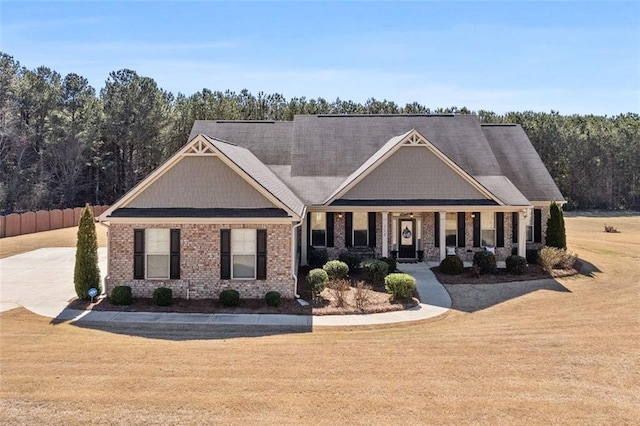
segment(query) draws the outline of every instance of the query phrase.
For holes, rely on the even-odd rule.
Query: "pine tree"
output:
[[[547,223],[546,245],[548,246],[562,249],[566,249],[566,235],[563,215],[561,207],[554,201],[550,206],[549,216]]]
[[[98,264],[97,243],[97,239],[94,216],[88,203],[83,210],[80,220],[77,236],[76,260],[75,264],[74,277],[75,290],[79,299],[90,299],[88,292],[90,288],[96,288],[99,294],[101,293],[100,278],[100,273]]]

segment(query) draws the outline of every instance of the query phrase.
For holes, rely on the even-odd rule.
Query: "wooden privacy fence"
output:
[[[5,215],[0,216],[0,238],[9,237],[51,230],[77,226],[83,209],[83,207],[75,208],[32,211],[28,212]],[[107,210],[109,206],[91,206],[95,218]]]

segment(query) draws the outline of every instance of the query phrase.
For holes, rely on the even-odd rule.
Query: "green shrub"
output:
[[[76,294],[81,299],[90,299],[88,292],[91,288],[95,288],[101,294],[100,273],[98,262],[97,243],[97,236],[95,226],[95,219],[88,203],[82,211],[77,233],[77,241],[74,272],[74,282]]]
[[[506,265],[506,270],[510,273],[516,275],[521,275],[525,271],[527,267],[527,263],[526,259],[520,256],[512,255],[507,257],[505,261]]]
[[[385,281],[385,288],[387,292],[392,294],[394,299],[405,299],[411,297],[416,287],[416,283],[415,278],[407,274],[401,273],[393,273],[386,276]]]
[[[463,262],[458,256],[446,256],[441,262],[439,267],[441,272],[450,275],[457,275],[462,273],[464,267]]]
[[[310,246],[308,256],[308,265],[312,268],[320,268],[327,263],[328,259],[328,253],[326,249],[319,249],[311,247]]]
[[[482,272],[479,266],[477,265],[473,265],[471,268],[470,273],[473,278],[480,278]]]
[[[474,254],[473,260],[473,264],[478,266],[482,274],[493,273],[496,271],[496,258],[494,254],[488,251],[479,251]]]
[[[317,298],[322,291],[324,290],[325,286],[329,279],[326,271],[322,269],[316,268],[308,272],[307,278],[307,282],[314,298]]]
[[[232,289],[228,289],[222,291],[219,296],[219,300],[222,305],[226,307],[234,307],[239,305],[240,301],[240,295],[238,291]]]
[[[157,306],[170,306],[172,303],[172,289],[164,287],[160,287],[155,289],[152,295],[152,299]]]
[[[277,291],[270,291],[265,294],[265,301],[268,306],[276,307],[280,305],[281,299],[281,294]]]
[[[536,264],[538,263],[538,259],[539,251],[541,250],[535,249],[527,249],[526,252],[526,259],[528,264]]]
[[[364,270],[374,284],[380,284],[384,282],[384,278],[388,275],[389,266],[386,262],[379,260],[372,260],[364,263]]]
[[[128,305],[133,303],[132,294],[132,290],[130,286],[117,286],[112,289],[110,298],[110,302],[114,305]]]
[[[382,257],[378,259],[378,260],[382,261],[388,264],[388,272],[391,273],[395,272],[397,268],[397,263],[395,259],[391,257]]]
[[[544,270],[550,273],[554,268],[569,269],[573,267],[577,256],[564,249],[560,249],[555,247],[545,247],[540,250],[538,259],[539,263]]]
[[[326,263],[323,268],[327,273],[330,280],[336,280],[345,278],[348,274],[349,268],[347,264],[341,261],[337,260],[333,260]]]
[[[560,249],[566,249],[566,236],[565,227],[562,209],[556,202],[552,202],[549,211],[549,216],[547,222],[546,242],[546,246],[559,248]]]
[[[347,251],[342,251],[339,255],[338,259],[343,262],[347,264],[349,271],[355,271],[359,269],[362,261],[361,257],[356,253],[351,252]]]

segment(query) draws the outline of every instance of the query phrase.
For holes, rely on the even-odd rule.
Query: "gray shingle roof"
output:
[[[299,216],[302,216],[304,209],[304,203],[262,162],[248,149],[227,143],[218,139],[203,135],[211,143],[223,154],[232,161],[259,184]]]
[[[322,204],[328,197],[346,178],[346,176],[291,176],[291,165],[270,165],[269,167],[275,174],[279,178],[303,201],[308,205],[314,204],[317,205]]]
[[[501,166],[502,172],[520,191],[529,201],[566,201],[556,185],[524,131],[520,125],[483,125],[482,130],[486,137],[493,152]]]
[[[531,204],[526,198],[506,176],[474,176],[475,179],[506,205],[521,206],[527,206]]]

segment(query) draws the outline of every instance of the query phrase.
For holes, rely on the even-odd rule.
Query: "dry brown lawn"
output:
[[[78,227],[67,228],[36,233],[13,237],[4,238],[0,239],[0,258],[3,258],[38,249],[48,247],[76,247]],[[98,239],[98,247],[106,247],[106,229],[103,225],[96,224],[96,231]]]
[[[370,328],[297,330],[232,327],[173,327],[153,325],[80,327],[69,323],[54,325],[48,320],[18,308],[0,315],[0,418],[3,424],[434,424],[638,424],[640,420],[640,303],[640,216],[605,219],[622,233],[605,235],[603,217],[567,217],[569,247],[594,267],[592,275],[558,279],[554,287],[534,289],[471,313],[455,310],[426,322]]]

